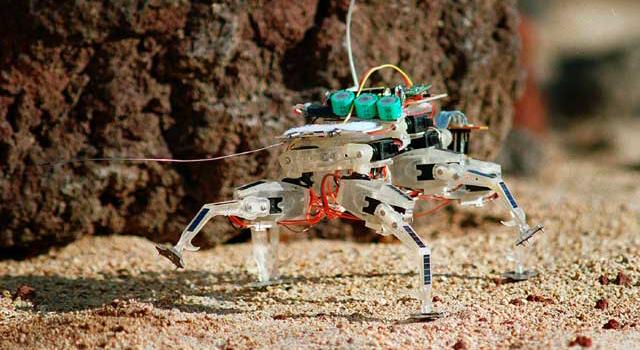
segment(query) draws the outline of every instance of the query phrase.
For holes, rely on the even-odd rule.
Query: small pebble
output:
[[[125,330],[124,326],[120,325],[116,325],[118,326],[113,327],[111,330],[116,333],[121,332],[123,332]]]
[[[598,300],[597,301],[595,307],[597,309],[603,310],[607,308],[608,306],[608,301],[605,299],[600,299]]]
[[[552,304],[554,303],[553,299],[537,295],[528,295],[526,299],[527,301],[534,302],[539,302],[545,304]]]
[[[607,276],[606,275],[602,275],[598,278],[598,282],[599,281],[601,285],[607,285],[609,284],[609,280]]]
[[[35,288],[25,284],[21,284],[23,285],[19,285],[13,297],[14,300],[18,298],[19,298],[23,300],[33,300],[35,297]]]
[[[453,349],[456,350],[465,350],[467,349],[467,345],[463,340],[459,340],[453,345]]]
[[[622,326],[618,321],[614,319],[610,319],[605,325],[604,323],[603,329],[612,329],[616,330],[621,328]]]
[[[585,336],[579,335],[572,341],[568,343],[569,347],[572,347],[578,345],[582,347],[591,347],[592,343],[592,342],[591,338]]]
[[[614,282],[616,285],[629,286],[631,285],[631,279],[622,271],[618,272],[618,273]]]

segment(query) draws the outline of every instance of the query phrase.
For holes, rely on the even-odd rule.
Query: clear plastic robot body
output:
[[[357,93],[345,90],[330,94],[324,104],[308,104],[296,106],[297,113],[310,123],[288,130],[282,137],[286,149],[279,158],[284,177],[281,181],[259,181],[236,189],[233,201],[204,205],[184,231],[178,243],[172,248],[158,247],[159,252],[180,267],[184,266],[182,250],[196,250],[191,241],[207,221],[217,215],[227,216],[234,224],[251,229],[254,255],[260,282],[267,282],[278,278],[277,263],[278,225],[313,225],[325,219],[341,218],[364,221],[366,226],[384,235],[394,235],[415,254],[419,276],[418,294],[421,301],[421,315],[428,317],[439,316],[431,308],[431,250],[411,226],[416,201],[427,197],[479,206],[499,196],[513,219],[506,224],[517,227],[519,234],[516,244],[521,244],[543,228],[539,225],[532,229],[527,225],[525,215],[502,179],[499,165],[472,159],[467,156],[470,131],[481,129],[471,124],[461,112],[442,112],[437,115],[431,101],[441,96],[430,96],[427,86],[413,86],[409,85],[392,88],[358,89]],[[313,123],[317,118],[328,122],[321,124]]]

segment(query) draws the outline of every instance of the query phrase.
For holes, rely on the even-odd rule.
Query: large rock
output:
[[[188,158],[223,155],[269,145],[285,128],[301,123],[290,114],[291,104],[318,98],[325,88],[336,89],[352,84],[343,43],[348,1],[227,1],[212,4],[206,1],[130,0],[113,1],[83,0],[65,2],[12,0],[5,4],[0,15],[0,193],[0,255],[21,256],[89,234],[120,233],[142,235],[157,241],[174,240],[202,203],[228,199],[235,186],[263,177],[278,175],[272,151],[224,161],[188,165],[148,163],[76,163],[68,165],[37,166],[42,162],[85,157],[144,156]],[[353,24],[354,52],[358,70],[386,62],[400,65],[418,82],[433,82],[435,91],[450,93],[444,107],[464,109],[473,120],[490,125],[491,131],[474,144],[477,155],[492,156],[509,128],[521,73],[518,64],[517,16],[514,1],[488,1],[436,0],[427,2],[381,1],[357,5]],[[228,240],[234,232],[224,220],[206,226],[200,238],[205,245]],[[382,79],[391,82],[399,81],[395,75],[383,74]]]

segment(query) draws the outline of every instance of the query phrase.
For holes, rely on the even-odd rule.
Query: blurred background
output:
[[[276,152],[259,153],[241,159],[196,165],[87,163],[42,168],[38,163],[85,157],[142,156],[186,158],[209,157],[245,151],[274,143],[274,136],[301,122],[290,115],[292,104],[319,99],[324,92],[351,84],[343,41],[348,0],[260,1],[104,1],[90,0],[64,2],[8,0],[0,16],[0,257],[23,258],[87,235],[122,234],[141,235],[159,242],[174,242],[201,204],[228,199],[234,187],[260,178],[277,177]],[[537,178],[554,154],[590,158],[604,166],[621,166],[634,173],[640,169],[640,2],[631,0],[584,0],[404,1],[358,1],[353,22],[354,53],[358,70],[385,62],[401,65],[417,81],[434,83],[433,91],[450,94],[441,108],[464,110],[473,121],[490,126],[490,131],[471,140],[475,157],[499,160],[507,177]],[[426,232],[465,230],[500,218],[469,213],[450,207],[424,224]],[[309,237],[342,238],[364,241],[381,239],[357,225],[333,223],[302,234],[290,234],[292,240]],[[196,242],[206,248],[221,243],[247,240],[224,220],[215,220],[204,229]],[[390,74],[377,79],[395,82]]]
[[[540,165],[542,154],[541,139],[553,132],[559,141],[572,155],[607,155],[633,169],[638,169],[640,162],[640,150],[638,140],[640,136],[640,30],[640,3],[631,0],[598,1],[594,0],[542,1],[520,0],[518,4],[521,15],[519,31],[523,46],[521,61],[526,73],[524,92],[517,103],[513,127],[501,155],[508,171],[522,175],[531,175],[543,169]]]

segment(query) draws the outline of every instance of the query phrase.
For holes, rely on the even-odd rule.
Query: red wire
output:
[[[239,228],[246,228],[248,225],[241,219],[236,216],[229,216],[228,218],[234,227]]]
[[[430,103],[432,110],[431,112],[430,119],[434,120],[433,119],[435,115],[436,111],[435,105],[434,105]]]
[[[450,204],[451,200],[445,199],[444,199],[442,203],[433,208],[429,210],[417,213],[414,213],[414,218],[417,218],[429,215],[434,213]]]

